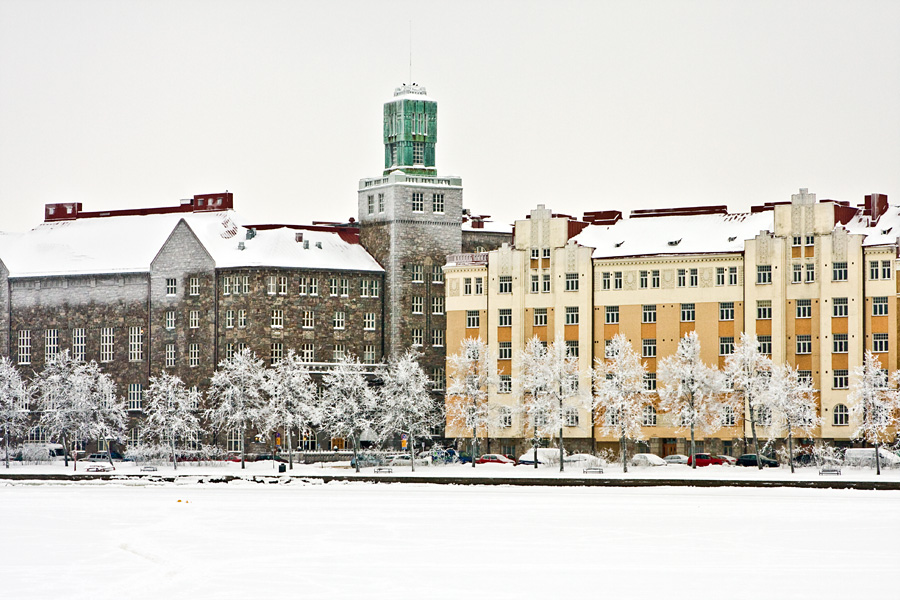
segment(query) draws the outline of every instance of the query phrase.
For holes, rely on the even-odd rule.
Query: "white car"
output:
[[[589,454],[572,454],[565,458],[564,462],[567,466],[571,464],[580,468],[585,468],[604,467],[608,464],[602,459]]]
[[[843,463],[846,466],[875,468],[876,465],[874,448],[849,448],[845,451]],[[881,468],[896,468],[900,467],[900,457],[893,453],[883,448],[879,448],[879,454]]]
[[[664,457],[663,460],[668,464],[687,464],[688,460],[688,456],[679,454],[674,454]]]
[[[648,453],[640,453],[634,455],[631,460],[631,464],[634,466],[647,467],[666,466],[668,463],[657,455]]]
[[[389,462],[389,466],[410,466],[410,454],[402,454],[395,457]],[[430,458],[417,457],[414,463],[418,466],[426,466],[430,464]]]
[[[538,464],[543,465],[559,465],[559,448],[537,448],[537,454]],[[535,457],[535,451],[533,449],[528,451],[518,458],[518,465],[534,465]]]

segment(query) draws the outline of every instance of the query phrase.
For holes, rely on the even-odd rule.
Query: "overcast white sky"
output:
[[[732,210],[746,210],[751,204],[786,200],[802,186],[820,197],[861,202],[864,194],[881,191],[900,204],[900,2],[431,2],[70,1],[0,0],[0,230],[24,230],[40,222],[44,203],[79,200],[87,210],[173,205],[195,194],[232,190],[238,211],[250,222],[304,222],[354,217],[358,179],[382,173],[382,104],[409,75],[409,24],[412,20],[413,76],[439,103],[438,170],[463,177],[465,206],[504,221],[519,218],[539,202],[564,213],[701,204],[728,204]]]

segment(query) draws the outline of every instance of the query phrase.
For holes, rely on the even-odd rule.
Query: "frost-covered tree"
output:
[[[462,428],[472,431],[472,466],[475,467],[478,451],[478,443],[477,438],[479,430],[486,431],[490,421],[487,403],[489,386],[496,385],[498,378],[496,368],[496,359],[486,343],[480,338],[463,338],[459,352],[447,358],[450,370],[447,391],[447,423],[453,427]]]
[[[383,384],[379,391],[380,399],[380,419],[379,428],[383,437],[396,432],[408,434],[412,471],[415,471],[415,441],[417,436],[428,431],[441,421],[442,415],[429,392],[430,381],[418,362],[418,353],[413,350],[409,350],[402,355],[394,358],[382,373]]]
[[[154,443],[169,447],[174,468],[177,469],[177,441],[188,439],[200,433],[200,422],[194,410],[194,399],[180,378],[163,371],[158,377],[150,377],[150,384],[145,393],[143,410],[145,414],[141,429],[141,443]]]
[[[265,388],[268,400],[264,408],[261,423],[261,431],[268,434],[283,428],[286,437],[290,468],[293,469],[293,458],[292,437],[294,429],[301,433],[311,432],[311,426],[320,420],[321,416],[316,386],[311,377],[306,363],[291,349],[283,359],[266,371]]]
[[[772,361],[760,351],[760,347],[756,335],[743,332],[740,341],[734,348],[732,353],[726,358],[725,372],[732,385],[732,397],[744,405],[746,413],[749,416],[754,447],[756,453],[758,470],[763,468],[757,432],[757,423],[768,394],[773,365]]]
[[[708,433],[721,427],[726,408],[731,405],[729,396],[723,396],[724,386],[723,377],[718,370],[708,366],[701,360],[699,339],[696,331],[690,331],[679,342],[677,352],[661,361],[659,367],[659,393],[662,409],[675,417],[676,425],[680,430],[690,430],[690,451],[692,467],[696,469],[696,430]]]
[[[28,416],[27,405],[28,396],[26,387],[16,367],[8,357],[1,357],[0,362],[0,422],[3,428],[5,455],[5,466],[9,469],[9,440],[11,435],[17,435],[22,433],[26,425]]]
[[[238,431],[241,437],[241,469],[245,468],[246,430],[250,427],[259,426],[264,398],[265,371],[262,360],[257,358],[249,349],[245,349],[230,358],[220,362],[219,367],[213,375],[207,397],[211,407],[205,411],[205,416],[214,429],[228,431]]]
[[[864,365],[854,368],[851,386],[847,398],[851,418],[858,424],[851,437],[855,439],[874,444],[876,469],[877,474],[881,474],[879,450],[881,445],[892,442],[895,437],[900,413],[900,403],[897,390],[891,388],[887,370],[882,369],[878,358],[867,350],[864,357]],[[899,372],[894,374],[894,381],[900,376]]]
[[[815,391],[809,378],[801,377],[798,370],[786,365],[776,365],[773,369],[769,385],[768,393],[764,395],[761,405],[766,407],[772,416],[772,423],[769,432],[784,431],[788,440],[788,454],[791,472],[795,472],[793,458],[793,439],[796,434],[803,434],[805,438],[811,436],[816,428],[820,426],[822,421],[819,415],[815,395]]]
[[[643,440],[643,411],[648,399],[648,393],[645,389],[644,377],[646,372],[646,367],[623,334],[616,334],[607,347],[605,360],[597,359],[593,375],[594,382],[593,411],[598,424],[605,435],[615,435],[619,437],[623,468],[623,472],[627,472],[627,441]]]
[[[116,386],[110,376],[102,372],[95,360],[88,363],[70,358],[69,352],[65,351],[50,359],[41,373],[37,375],[32,384],[32,392],[36,407],[40,413],[39,424],[51,439],[62,443],[68,456],[71,444],[90,439],[102,439],[107,441],[120,438],[125,425],[126,413],[124,400],[116,396]],[[77,470],[77,454],[75,467]]]
[[[323,378],[325,389],[323,397],[322,424],[332,436],[351,440],[356,467],[356,472],[360,472],[359,461],[360,440],[367,431],[375,432],[378,419],[377,394],[369,384],[363,365],[357,357],[347,353]]]
[[[536,337],[528,341],[523,351],[518,355],[521,383],[524,394],[523,410],[532,428],[532,442],[536,469],[537,465],[537,449],[540,439],[557,437],[559,446],[560,462],[560,471],[564,471],[564,448],[563,435],[566,418],[565,413],[566,408],[579,408],[571,405],[571,399],[577,396],[578,360],[569,356],[565,342],[561,337],[547,346]]]

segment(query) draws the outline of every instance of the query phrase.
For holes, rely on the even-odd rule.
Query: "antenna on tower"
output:
[[[409,22],[409,83],[411,86],[413,82],[412,77],[412,30],[411,19]]]

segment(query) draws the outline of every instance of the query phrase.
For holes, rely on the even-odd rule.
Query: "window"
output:
[[[432,314],[439,315],[444,314],[444,296],[436,296],[432,298]]]
[[[811,354],[812,348],[811,335],[798,335],[796,341],[796,354]]]
[[[301,322],[301,327],[304,329],[310,329],[314,328],[315,319],[314,316],[315,315],[314,311],[306,310],[303,314]],[[373,322],[374,320],[374,313],[366,313],[373,315]],[[374,322],[373,325],[374,328]]]
[[[651,287],[655,289],[660,287],[660,270],[653,270],[651,273]]]
[[[247,325],[247,309],[239,309],[237,313],[238,318],[237,321],[238,328],[245,328]]]
[[[657,309],[656,305],[642,305],[642,323],[656,323],[657,317]]]
[[[548,314],[546,308],[535,308],[534,311],[534,326],[546,326],[548,322]]]
[[[686,287],[686,269],[677,269],[677,287]]]
[[[719,352],[720,356],[725,356],[729,355],[733,352],[734,344],[734,337],[719,337]]]
[[[810,283],[815,281],[815,263],[806,263],[805,268],[806,277],[805,279],[806,283]]]
[[[513,421],[512,409],[507,406],[500,406],[500,427],[512,427],[512,419]]]
[[[644,389],[648,391],[655,391],[657,388],[657,381],[656,372],[645,372],[643,378],[644,385]]]
[[[872,280],[876,280],[879,279],[879,261],[870,261],[869,264],[870,270],[870,274],[869,278]]]
[[[844,390],[850,387],[850,377],[848,369],[835,369],[834,374],[834,389],[839,390]]]
[[[716,286],[725,286],[725,267],[716,267]]]
[[[300,356],[302,362],[313,362],[315,358],[314,345],[310,343],[306,343],[301,345]]]
[[[792,236],[792,246],[794,247],[798,247],[802,245],[802,236]]]
[[[538,248],[532,248],[531,251],[531,259],[534,260],[538,260],[540,257],[540,249]]]
[[[565,278],[565,291],[579,291],[579,278],[578,273],[566,273]]]
[[[479,311],[475,310],[466,310],[466,328],[480,328],[480,315]]]
[[[424,266],[420,264],[411,265],[411,281],[414,283],[420,283],[424,282]]]
[[[542,277],[542,293],[549,293],[551,290],[551,279],[549,274],[544,274]]]
[[[283,358],[283,342],[272,342],[270,348],[270,365],[274,366],[278,364]]]
[[[845,426],[849,425],[849,411],[846,405],[842,404],[838,404],[834,406],[833,413],[833,426]],[[838,388],[837,383],[837,371],[835,374],[835,387]]]
[[[872,351],[876,353],[887,353],[889,350],[889,338],[887,333],[873,333],[873,347]]]
[[[549,247],[542,249],[542,257],[549,260],[551,257],[551,251]]]
[[[606,324],[619,324],[619,306],[607,306],[605,309],[606,318],[605,321]]]
[[[445,371],[443,367],[435,367],[432,371],[432,389],[435,391],[443,391],[445,388]]]
[[[738,267],[729,267],[728,276],[729,277],[728,281],[728,285],[738,285]]]
[[[189,345],[189,367],[195,367],[199,366],[200,360],[200,353],[199,344],[193,343]]]
[[[175,296],[177,293],[177,278],[166,278],[166,296]]]
[[[311,277],[307,279],[308,287],[308,292],[310,296],[318,296],[318,286],[319,280],[315,277]],[[377,293],[373,292],[373,297],[375,297]]]
[[[772,335],[760,335],[758,337],[759,349],[760,353],[771,356],[772,352]]]
[[[234,328],[235,320],[235,311],[230,309],[225,311],[225,328],[228,329]]]
[[[200,318],[199,311],[195,310],[191,310],[189,313],[189,328],[194,329],[199,327],[199,322]]]
[[[360,297],[365,298],[370,297],[370,286],[371,282],[367,278],[360,281],[361,288],[360,291]]]
[[[413,160],[414,164],[424,164],[424,143],[420,142],[413,142]]]
[[[444,283],[444,276],[441,265],[432,265],[432,283],[439,284]]]
[[[376,360],[376,349],[375,345],[364,345],[363,360],[366,363],[374,363]]]
[[[472,295],[472,277],[465,277],[463,280],[463,295]]]
[[[333,345],[332,358],[334,362],[338,362],[344,359],[345,355],[345,348],[344,344],[341,343]]]
[[[848,281],[848,262],[834,262],[833,265],[833,281],[837,282],[842,281]]]
[[[111,362],[114,357],[114,328],[101,328],[100,337],[100,362]]]
[[[85,360],[86,337],[84,328],[76,328],[72,330],[72,356],[74,360]]]
[[[719,305],[719,321],[733,321],[735,317],[734,302],[720,302]]]
[[[445,333],[443,329],[432,329],[432,346],[437,347],[444,347],[444,339]]]
[[[176,348],[175,344],[166,344],[165,351],[165,367],[174,367],[176,363]]]
[[[848,317],[848,298],[832,298],[833,308],[833,317]]]
[[[129,362],[136,362],[143,361],[144,357],[143,338],[144,332],[144,328],[139,326],[129,328]]]
[[[798,381],[805,385],[812,386],[812,371],[806,370],[798,370]]]
[[[499,342],[498,359],[503,360],[512,360],[512,342]]]
[[[881,279],[891,279],[891,260],[882,260],[881,263]]]
[[[142,410],[143,392],[143,388],[142,384],[136,383],[128,384],[127,401],[127,408],[131,411],[138,411]]]
[[[333,315],[333,329],[339,330],[340,329],[344,329],[345,325],[345,311],[335,311]]]
[[[619,409],[607,409],[604,416],[604,422],[606,426],[615,426],[619,425],[620,418],[619,417]]]
[[[642,425],[646,427],[653,427],[657,426],[657,412],[655,408],[651,405],[647,405],[643,408],[642,421]]]
[[[771,265],[757,265],[757,284],[772,284],[772,269]]]
[[[367,312],[364,316],[364,330],[375,330],[376,326],[376,313],[372,312]]]
[[[574,407],[566,407],[564,410],[564,427],[579,427],[579,417],[578,410]]]
[[[512,293],[512,276],[499,276],[499,288],[498,293],[503,294],[508,294]]]
[[[834,334],[833,341],[833,353],[848,353],[849,345],[848,338],[848,334]]]
[[[512,392],[512,380],[510,375],[500,375],[499,378],[498,390],[496,391],[500,394],[508,394]]]
[[[231,295],[231,276],[224,276],[222,282],[223,295]]]
[[[345,278],[340,278],[340,295],[343,297],[349,297],[349,279]]]
[[[792,264],[792,283],[797,284],[802,283],[802,264]]]
[[[443,214],[445,209],[444,194],[434,194],[432,197],[432,208],[434,213]]]
[[[299,277],[298,292],[299,295],[304,296],[308,294],[308,278],[303,276]]]
[[[681,322],[691,322],[695,321],[695,303],[682,303],[681,306]]]
[[[235,430],[229,430],[227,437],[227,451],[236,453],[241,451],[243,447],[243,438],[241,430],[233,429]]]
[[[721,422],[722,426],[728,427],[735,426],[736,422],[736,416],[734,408],[730,406],[726,406],[722,414]]]
[[[412,195],[411,210],[414,212],[424,212],[424,194],[420,192],[414,192]]]
[[[380,297],[379,296],[379,285],[380,285],[378,280],[372,280],[372,284],[371,287],[372,291],[371,293],[371,297],[376,298]]]
[[[499,309],[499,313],[498,324],[499,327],[512,327],[512,309]]]
[[[565,342],[566,346],[566,357],[571,358],[579,358],[579,342],[576,340],[568,340]]]
[[[539,293],[540,287],[539,275],[531,275],[531,293]]]
[[[656,339],[642,339],[642,357],[651,358],[656,356]]]
[[[277,292],[277,277],[273,275],[267,276],[267,295],[275,295]]]
[[[374,195],[367,195],[367,210],[369,215],[374,214],[375,210],[375,199]]]
[[[693,267],[690,271],[690,287],[698,287],[698,269]]]
[[[284,313],[283,309],[273,309],[271,312],[271,328],[283,328],[284,324]]]
[[[385,210],[384,193],[380,193],[377,195],[378,203],[378,212],[382,214]]]
[[[565,325],[579,325],[579,307],[565,307]]]
[[[189,296],[198,296],[200,292],[200,283],[198,277],[191,277],[189,280]]]
[[[872,316],[883,316],[888,314],[888,302],[887,297],[873,297],[872,312]]]
[[[639,285],[641,289],[645,289],[648,287],[649,271],[641,270],[639,273]]]
[[[45,352],[45,362],[49,361],[57,356],[59,352],[59,334],[58,329],[46,329],[44,338],[45,346],[44,345]]]
[[[225,358],[230,359],[234,357],[235,353],[235,344],[230,342],[225,344]]]
[[[329,285],[329,292],[330,296],[338,296],[338,282],[337,278],[330,278]]]
[[[611,273],[605,271],[602,275],[602,290],[611,290]]]
[[[412,314],[422,314],[424,310],[424,298],[420,296],[412,296]]]
[[[475,277],[475,284],[474,295],[483,295],[483,277]]]
[[[621,290],[623,286],[622,272],[614,272],[614,289]]]
[[[287,295],[287,285],[288,285],[286,276],[279,276],[278,281],[278,295]]]
[[[811,318],[811,299],[798,299],[796,306],[796,318]]]
[[[757,300],[757,319],[762,320],[772,320],[772,305],[771,300]]]

